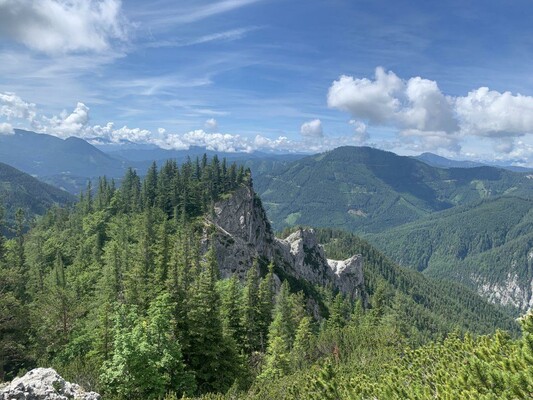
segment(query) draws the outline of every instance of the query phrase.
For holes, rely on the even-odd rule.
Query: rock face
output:
[[[315,233],[312,229],[300,229],[283,240],[275,238],[260,200],[250,186],[238,188],[228,199],[218,202],[215,206],[214,213],[208,222],[216,231],[214,238],[214,246],[222,277],[228,277],[234,274],[244,277],[245,273],[252,265],[254,259],[259,258],[273,262],[286,273],[298,279],[302,279],[317,285],[331,285],[353,299],[357,297],[364,297],[364,281],[362,267],[362,259],[360,255],[356,255],[344,261],[327,260],[323,248],[317,241]]]
[[[50,368],[38,368],[30,371],[22,377],[15,379],[5,387],[0,387],[0,400],[100,400],[102,396],[93,392],[86,392],[78,385],[67,382],[54,370]]]

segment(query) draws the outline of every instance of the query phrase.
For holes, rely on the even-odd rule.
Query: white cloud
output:
[[[7,92],[1,93],[0,91],[0,117],[5,117],[9,120],[14,119],[24,119],[29,121],[33,121],[36,115],[35,104],[30,103],[26,102],[14,93]]]
[[[404,85],[400,79],[392,72],[385,73],[384,69],[380,67],[375,70],[375,80],[371,82],[368,78],[356,79],[350,76],[343,75],[336,81],[334,81],[329,90],[327,99],[329,107],[335,108],[346,111],[352,114],[353,116],[367,120],[375,124],[380,124],[388,122],[397,111],[400,106],[397,95],[402,89]]]
[[[351,120],[350,119],[349,124],[353,126],[354,132],[354,136],[357,142],[361,144],[365,143],[369,138],[369,135],[367,131],[367,127],[366,124],[361,121],[357,120]]]
[[[201,36],[193,39],[185,40],[160,40],[148,43],[146,47],[150,48],[173,47],[182,47],[208,43],[216,41],[232,41],[240,39],[250,32],[259,29],[256,27],[251,27],[247,28],[240,28]]]
[[[8,123],[0,123],[0,135],[9,135],[14,134],[14,131],[12,125]]]
[[[130,128],[126,126],[116,129],[113,122],[109,122],[103,126],[98,125],[85,127],[78,136],[85,138],[98,139],[100,138],[105,139],[113,143],[119,144],[122,142],[147,143],[151,143],[153,139],[152,136],[152,132],[148,130],[139,128]]]
[[[128,24],[122,14],[121,0],[0,0],[0,38],[7,38],[23,44],[31,49],[51,54],[86,51],[95,52],[107,51],[111,46],[112,41],[117,40],[123,41],[127,39],[126,28]]]
[[[59,137],[65,138],[71,136],[85,137],[84,133],[89,121],[89,108],[84,103],[78,102],[76,108],[69,114],[65,111],[59,116],[54,116],[49,119],[45,117],[46,125],[42,127],[45,132],[54,134]]]
[[[164,128],[158,128],[158,132],[161,136],[162,135],[166,133],[166,129]]]
[[[509,92],[502,93],[490,90],[486,87],[482,87],[469,93],[464,97],[458,97],[456,100],[456,110],[458,115],[462,122],[462,128],[465,133],[482,136],[493,137],[514,137],[521,136],[528,133],[533,133],[533,97],[518,94],[514,95]]]
[[[323,137],[323,131],[322,124],[320,120],[321,119],[315,119],[310,121],[306,122],[301,125],[300,132],[302,136],[316,138]]]
[[[224,152],[250,152],[255,149],[249,144],[247,139],[237,135],[217,133],[207,133],[202,130],[196,130],[184,134],[182,137],[184,142],[190,145],[197,146],[205,146],[208,150],[212,150]]]
[[[212,118],[206,120],[204,125],[205,129],[212,131],[213,131],[218,129],[218,123],[216,119]]]
[[[328,93],[328,106],[348,112],[354,117],[375,126],[394,128],[407,147],[421,149],[428,151],[443,149],[453,152],[460,152],[462,139],[469,137],[487,137],[494,140],[494,147],[497,152],[512,153],[514,145],[513,140],[504,138],[516,138],[533,132],[533,97],[507,92],[502,93],[483,87],[472,91],[465,96],[454,97],[443,94],[435,81],[414,77],[406,81],[401,79],[391,71],[387,72],[379,66],[375,72],[374,81],[365,78],[359,79],[344,75],[332,83]]]
[[[453,100],[448,98],[443,95],[435,81],[415,77],[410,79],[405,87],[405,95],[407,99],[406,103],[402,104],[402,108],[399,114],[399,119],[407,129],[414,129],[433,132],[440,131],[449,133],[457,131],[458,125],[454,115],[453,106]]]
[[[192,2],[186,3],[171,1],[175,8],[166,7],[154,10],[153,6],[147,2],[149,9],[144,12],[144,14],[155,29],[162,29],[172,25],[179,24],[194,23],[219,14],[226,13],[257,2],[261,0],[219,0],[210,2],[206,4],[200,4],[203,2]]]
[[[457,123],[454,119],[452,101],[442,94],[436,82],[418,77],[412,78],[405,82],[391,71],[385,72],[382,67],[376,68],[374,81],[365,78],[359,79],[343,75],[331,85],[328,94],[328,106],[349,112],[354,117],[365,120],[374,125],[394,126],[400,129],[414,129],[422,131],[435,131],[452,132],[457,129]]]

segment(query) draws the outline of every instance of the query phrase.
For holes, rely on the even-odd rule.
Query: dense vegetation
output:
[[[338,228],[353,232],[380,232],[392,227],[416,220],[431,213],[486,198],[504,194],[512,194],[516,196],[530,197],[533,190],[533,181],[524,175],[491,167],[444,169],[436,168],[414,159],[367,147],[341,147],[328,152],[307,157],[275,170],[255,177],[255,185],[275,229],[279,230],[295,224]]]
[[[6,164],[0,163],[0,204],[3,204],[7,214],[6,219],[11,227],[14,223],[16,210],[20,209],[27,221],[31,220],[36,215],[41,215],[45,213],[54,205],[65,205],[73,202],[77,199],[66,192],[41,182],[31,176],[20,171]]]
[[[134,170],[128,170],[119,190],[103,177],[94,191],[89,188],[71,208],[53,208],[25,235],[21,219],[11,240],[0,237],[0,379],[8,379],[36,365],[55,367],[65,378],[102,393],[106,399],[174,399],[185,395],[215,397],[224,394],[229,398],[325,398],[382,396],[410,379],[421,394],[442,382],[448,349],[463,346],[463,354],[475,356],[484,343],[492,343],[492,338],[457,338],[468,330],[477,335],[493,331],[497,326],[517,333],[510,319],[472,293],[454,285],[440,287],[413,271],[402,270],[365,242],[351,235],[328,230],[318,232],[330,255],[340,259],[359,251],[363,256],[369,296],[353,303],[327,288],[311,288],[324,306],[322,316],[314,315],[314,303],[307,300],[294,280],[277,281],[273,273],[280,270],[274,264],[265,269],[260,261],[247,272],[245,279],[221,279],[213,250],[209,248],[211,229],[204,216],[212,211],[214,203],[242,185],[251,185],[250,172],[220,160],[203,158],[177,166],[175,162],[166,162],[160,170],[153,164],[142,181]],[[499,355],[508,357],[514,369],[527,363],[520,342],[503,335],[505,347]],[[529,388],[528,376],[515,376],[512,369],[493,379],[517,381],[512,393]],[[433,358],[434,374],[427,378],[420,370]],[[385,363],[395,367],[385,374],[381,371]],[[408,355],[414,362],[404,364]],[[460,361],[449,366],[463,367]],[[450,336],[444,343],[438,338]]]
[[[431,276],[461,281],[475,288],[488,284],[503,287],[513,280],[527,293],[531,279],[533,238],[533,200],[516,197],[506,196],[498,198],[485,200],[433,214],[418,221],[398,227],[382,233],[367,236],[370,241],[392,258],[403,265],[418,269]],[[518,309],[528,306],[526,297],[517,293],[515,298],[507,298],[508,305]],[[493,296],[490,291],[486,296]]]
[[[335,350],[328,359],[291,374],[254,387],[246,393],[231,393],[224,396],[204,396],[205,400],[240,399],[275,400],[294,399],[328,400],[349,399],[470,399],[474,400],[519,399],[533,398],[533,315],[522,319],[523,335],[520,340],[512,339],[503,332],[475,338],[469,335],[461,336],[452,333],[446,339],[413,349],[398,341],[396,335],[382,326],[376,326],[369,313],[361,319],[356,319],[356,324],[350,323],[337,331]],[[320,338],[314,338],[311,342],[315,346],[321,346]]]

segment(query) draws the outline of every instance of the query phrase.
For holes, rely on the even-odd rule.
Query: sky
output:
[[[13,134],[15,128],[28,129],[64,138],[77,135],[93,143],[148,144],[170,149],[185,149],[194,144],[221,151],[319,152],[343,145],[368,145],[409,155],[428,151],[458,159],[501,160],[519,165],[533,166],[533,28],[533,3],[529,0],[498,1],[268,0],[157,0],[153,1],[85,0],[0,0],[0,134]]]

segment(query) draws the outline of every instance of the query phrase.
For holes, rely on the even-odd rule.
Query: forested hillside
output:
[[[3,206],[6,218],[10,226],[14,224],[16,211],[20,209],[19,218],[24,225],[36,215],[41,215],[46,213],[48,209],[55,205],[63,206],[76,201],[75,197],[66,192],[41,182],[31,176],[20,171],[6,164],[0,163],[0,206]]]
[[[418,221],[398,227],[382,233],[368,236],[369,240],[388,255],[402,265],[424,271],[427,275],[456,280],[469,285],[493,301],[520,310],[525,310],[530,307],[532,294],[529,283],[531,279],[533,239],[533,200],[507,196],[494,199],[489,199],[433,214]]]
[[[255,178],[255,184],[275,229],[279,230],[295,224],[339,228],[353,232],[380,232],[392,227],[416,220],[431,213],[485,198],[506,194],[529,198],[533,192],[533,181],[525,175],[490,167],[442,169],[433,167],[414,159],[367,147],[341,147],[331,151],[298,160],[269,174],[263,174]]]
[[[365,373],[376,372],[379,365],[392,360],[409,345],[416,347],[454,331],[481,334],[500,328],[516,333],[516,327],[510,318],[472,293],[455,285],[440,286],[411,271],[405,271],[393,264],[366,243],[352,236],[329,231],[318,232],[330,254],[343,258],[355,251],[363,255],[368,299],[352,302],[349,298],[328,288],[306,284],[306,292],[318,298],[324,307],[318,310],[300,290],[303,282],[290,276],[273,275],[282,271],[277,265],[264,266],[264,259],[248,270],[241,282],[237,276],[221,280],[214,250],[209,245],[213,230],[205,216],[213,212],[213,206],[232,195],[239,187],[251,185],[250,172],[215,158],[209,160],[205,157],[178,167],[175,162],[167,162],[159,170],[154,163],[142,181],[134,170],[128,171],[119,190],[103,177],[94,192],[86,191],[76,205],[65,209],[53,208],[26,235],[19,231],[15,238],[0,242],[0,367],[1,379],[8,379],[19,371],[38,365],[54,367],[66,378],[103,393],[107,399],[147,399],[211,393],[254,393],[277,388],[269,384],[292,374],[309,374],[313,365],[332,359]]]

